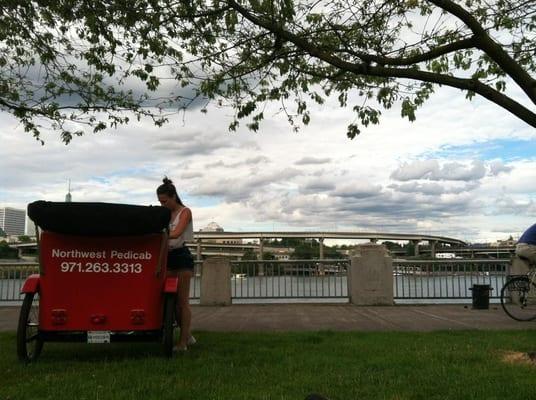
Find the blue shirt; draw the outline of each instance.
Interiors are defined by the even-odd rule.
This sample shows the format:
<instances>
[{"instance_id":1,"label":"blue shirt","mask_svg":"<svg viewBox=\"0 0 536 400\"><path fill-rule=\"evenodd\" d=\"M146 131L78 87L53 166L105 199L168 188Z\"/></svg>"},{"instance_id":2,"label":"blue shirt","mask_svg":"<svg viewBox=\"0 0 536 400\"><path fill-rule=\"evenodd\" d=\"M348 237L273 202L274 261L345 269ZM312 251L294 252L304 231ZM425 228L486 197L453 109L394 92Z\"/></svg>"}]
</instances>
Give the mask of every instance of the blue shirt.
<instances>
[{"instance_id":1,"label":"blue shirt","mask_svg":"<svg viewBox=\"0 0 536 400\"><path fill-rule=\"evenodd\" d=\"M519 237L518 243L523 243L536 245L536 224L534 224L525 231L520 238Z\"/></svg>"}]
</instances>

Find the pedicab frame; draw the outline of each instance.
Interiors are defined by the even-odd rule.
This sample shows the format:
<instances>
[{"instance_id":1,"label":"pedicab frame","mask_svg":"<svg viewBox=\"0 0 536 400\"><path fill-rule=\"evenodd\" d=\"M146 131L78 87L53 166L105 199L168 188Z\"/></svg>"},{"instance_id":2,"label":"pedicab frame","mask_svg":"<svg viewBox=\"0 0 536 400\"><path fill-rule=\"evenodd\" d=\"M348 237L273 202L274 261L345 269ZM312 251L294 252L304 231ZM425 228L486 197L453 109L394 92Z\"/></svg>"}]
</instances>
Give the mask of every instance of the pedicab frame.
<instances>
[{"instance_id":1,"label":"pedicab frame","mask_svg":"<svg viewBox=\"0 0 536 400\"><path fill-rule=\"evenodd\" d=\"M17 356L23 362L35 361L39 357L45 342L85 342L92 343L161 341L164 355L168 357L172 355L178 282L178 277L166 277L168 227L170 212L163 207L151 207L106 203L61 203L38 201L28 205L28 214L35 224L38 249L39 274L33 274L28 277L21 288L24 298L19 317L17 333ZM131 263L123 258L137 255L145 258ZM137 216L143 216L138 220L131 221Z\"/></svg>"}]
</instances>

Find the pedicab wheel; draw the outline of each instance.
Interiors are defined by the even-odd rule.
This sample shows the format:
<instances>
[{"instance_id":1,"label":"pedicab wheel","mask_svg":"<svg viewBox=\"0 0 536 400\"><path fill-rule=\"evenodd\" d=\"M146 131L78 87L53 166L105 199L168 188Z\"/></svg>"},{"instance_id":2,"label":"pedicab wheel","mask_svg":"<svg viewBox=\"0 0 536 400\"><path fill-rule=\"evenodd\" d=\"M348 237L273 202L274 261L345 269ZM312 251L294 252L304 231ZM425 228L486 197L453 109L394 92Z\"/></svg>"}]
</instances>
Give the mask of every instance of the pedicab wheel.
<instances>
[{"instance_id":1,"label":"pedicab wheel","mask_svg":"<svg viewBox=\"0 0 536 400\"><path fill-rule=\"evenodd\" d=\"M27 362L34 361L40 355L43 345L43 341L39 335L39 313L37 308L38 304L34 293L26 293L21 309L19 318L17 334L17 354L20 361Z\"/></svg>"},{"instance_id":2,"label":"pedicab wheel","mask_svg":"<svg viewBox=\"0 0 536 400\"><path fill-rule=\"evenodd\" d=\"M171 357L173 352L174 332L175 309L176 299L176 295L167 295L165 298L164 308L163 329L162 340L164 355L167 357Z\"/></svg>"}]
</instances>

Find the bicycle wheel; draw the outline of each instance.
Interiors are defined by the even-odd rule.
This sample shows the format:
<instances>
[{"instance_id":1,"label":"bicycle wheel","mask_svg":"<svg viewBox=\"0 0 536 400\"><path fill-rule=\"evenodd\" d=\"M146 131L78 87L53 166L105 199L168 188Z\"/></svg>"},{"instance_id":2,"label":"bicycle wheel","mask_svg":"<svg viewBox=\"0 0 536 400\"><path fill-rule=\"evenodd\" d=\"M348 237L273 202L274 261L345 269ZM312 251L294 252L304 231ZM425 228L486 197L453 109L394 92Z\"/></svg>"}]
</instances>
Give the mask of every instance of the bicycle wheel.
<instances>
[{"instance_id":1,"label":"bicycle wheel","mask_svg":"<svg viewBox=\"0 0 536 400\"><path fill-rule=\"evenodd\" d=\"M515 320L520 321L530 321L536 319L536 286L529 281L528 277L524 276L519 276L508 280L503 287L501 291L501 304L506 314Z\"/></svg>"},{"instance_id":2,"label":"bicycle wheel","mask_svg":"<svg viewBox=\"0 0 536 400\"><path fill-rule=\"evenodd\" d=\"M172 353L174 337L175 308L176 300L176 296L167 294L165 298L164 307L164 313L162 337L163 352L166 357L171 357Z\"/></svg>"},{"instance_id":3,"label":"bicycle wheel","mask_svg":"<svg viewBox=\"0 0 536 400\"><path fill-rule=\"evenodd\" d=\"M43 341L39 335L39 314L37 302L34 293L26 293L20 312L17 333L17 354L20 361L27 362L33 361L40 355L43 345Z\"/></svg>"}]
</instances>

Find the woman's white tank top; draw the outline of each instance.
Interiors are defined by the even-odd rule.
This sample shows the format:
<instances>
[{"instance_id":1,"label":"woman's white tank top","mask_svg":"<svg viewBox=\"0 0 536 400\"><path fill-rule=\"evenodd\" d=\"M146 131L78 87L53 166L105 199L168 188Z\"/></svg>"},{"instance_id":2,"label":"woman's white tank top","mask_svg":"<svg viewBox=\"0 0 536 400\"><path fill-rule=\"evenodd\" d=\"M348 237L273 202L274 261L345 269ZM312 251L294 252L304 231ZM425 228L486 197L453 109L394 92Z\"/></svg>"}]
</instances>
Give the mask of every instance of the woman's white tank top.
<instances>
[{"instance_id":1,"label":"woman's white tank top","mask_svg":"<svg viewBox=\"0 0 536 400\"><path fill-rule=\"evenodd\" d=\"M184 231L178 238L170 239L168 241L168 247L171 249L179 248L184 246L186 242L193 242L194 237L193 234L193 216L192 218ZM185 207L181 209L173 221L170 221L169 226L169 230L171 231L178 225L180 218L180 214L187 208Z\"/></svg>"}]
</instances>

